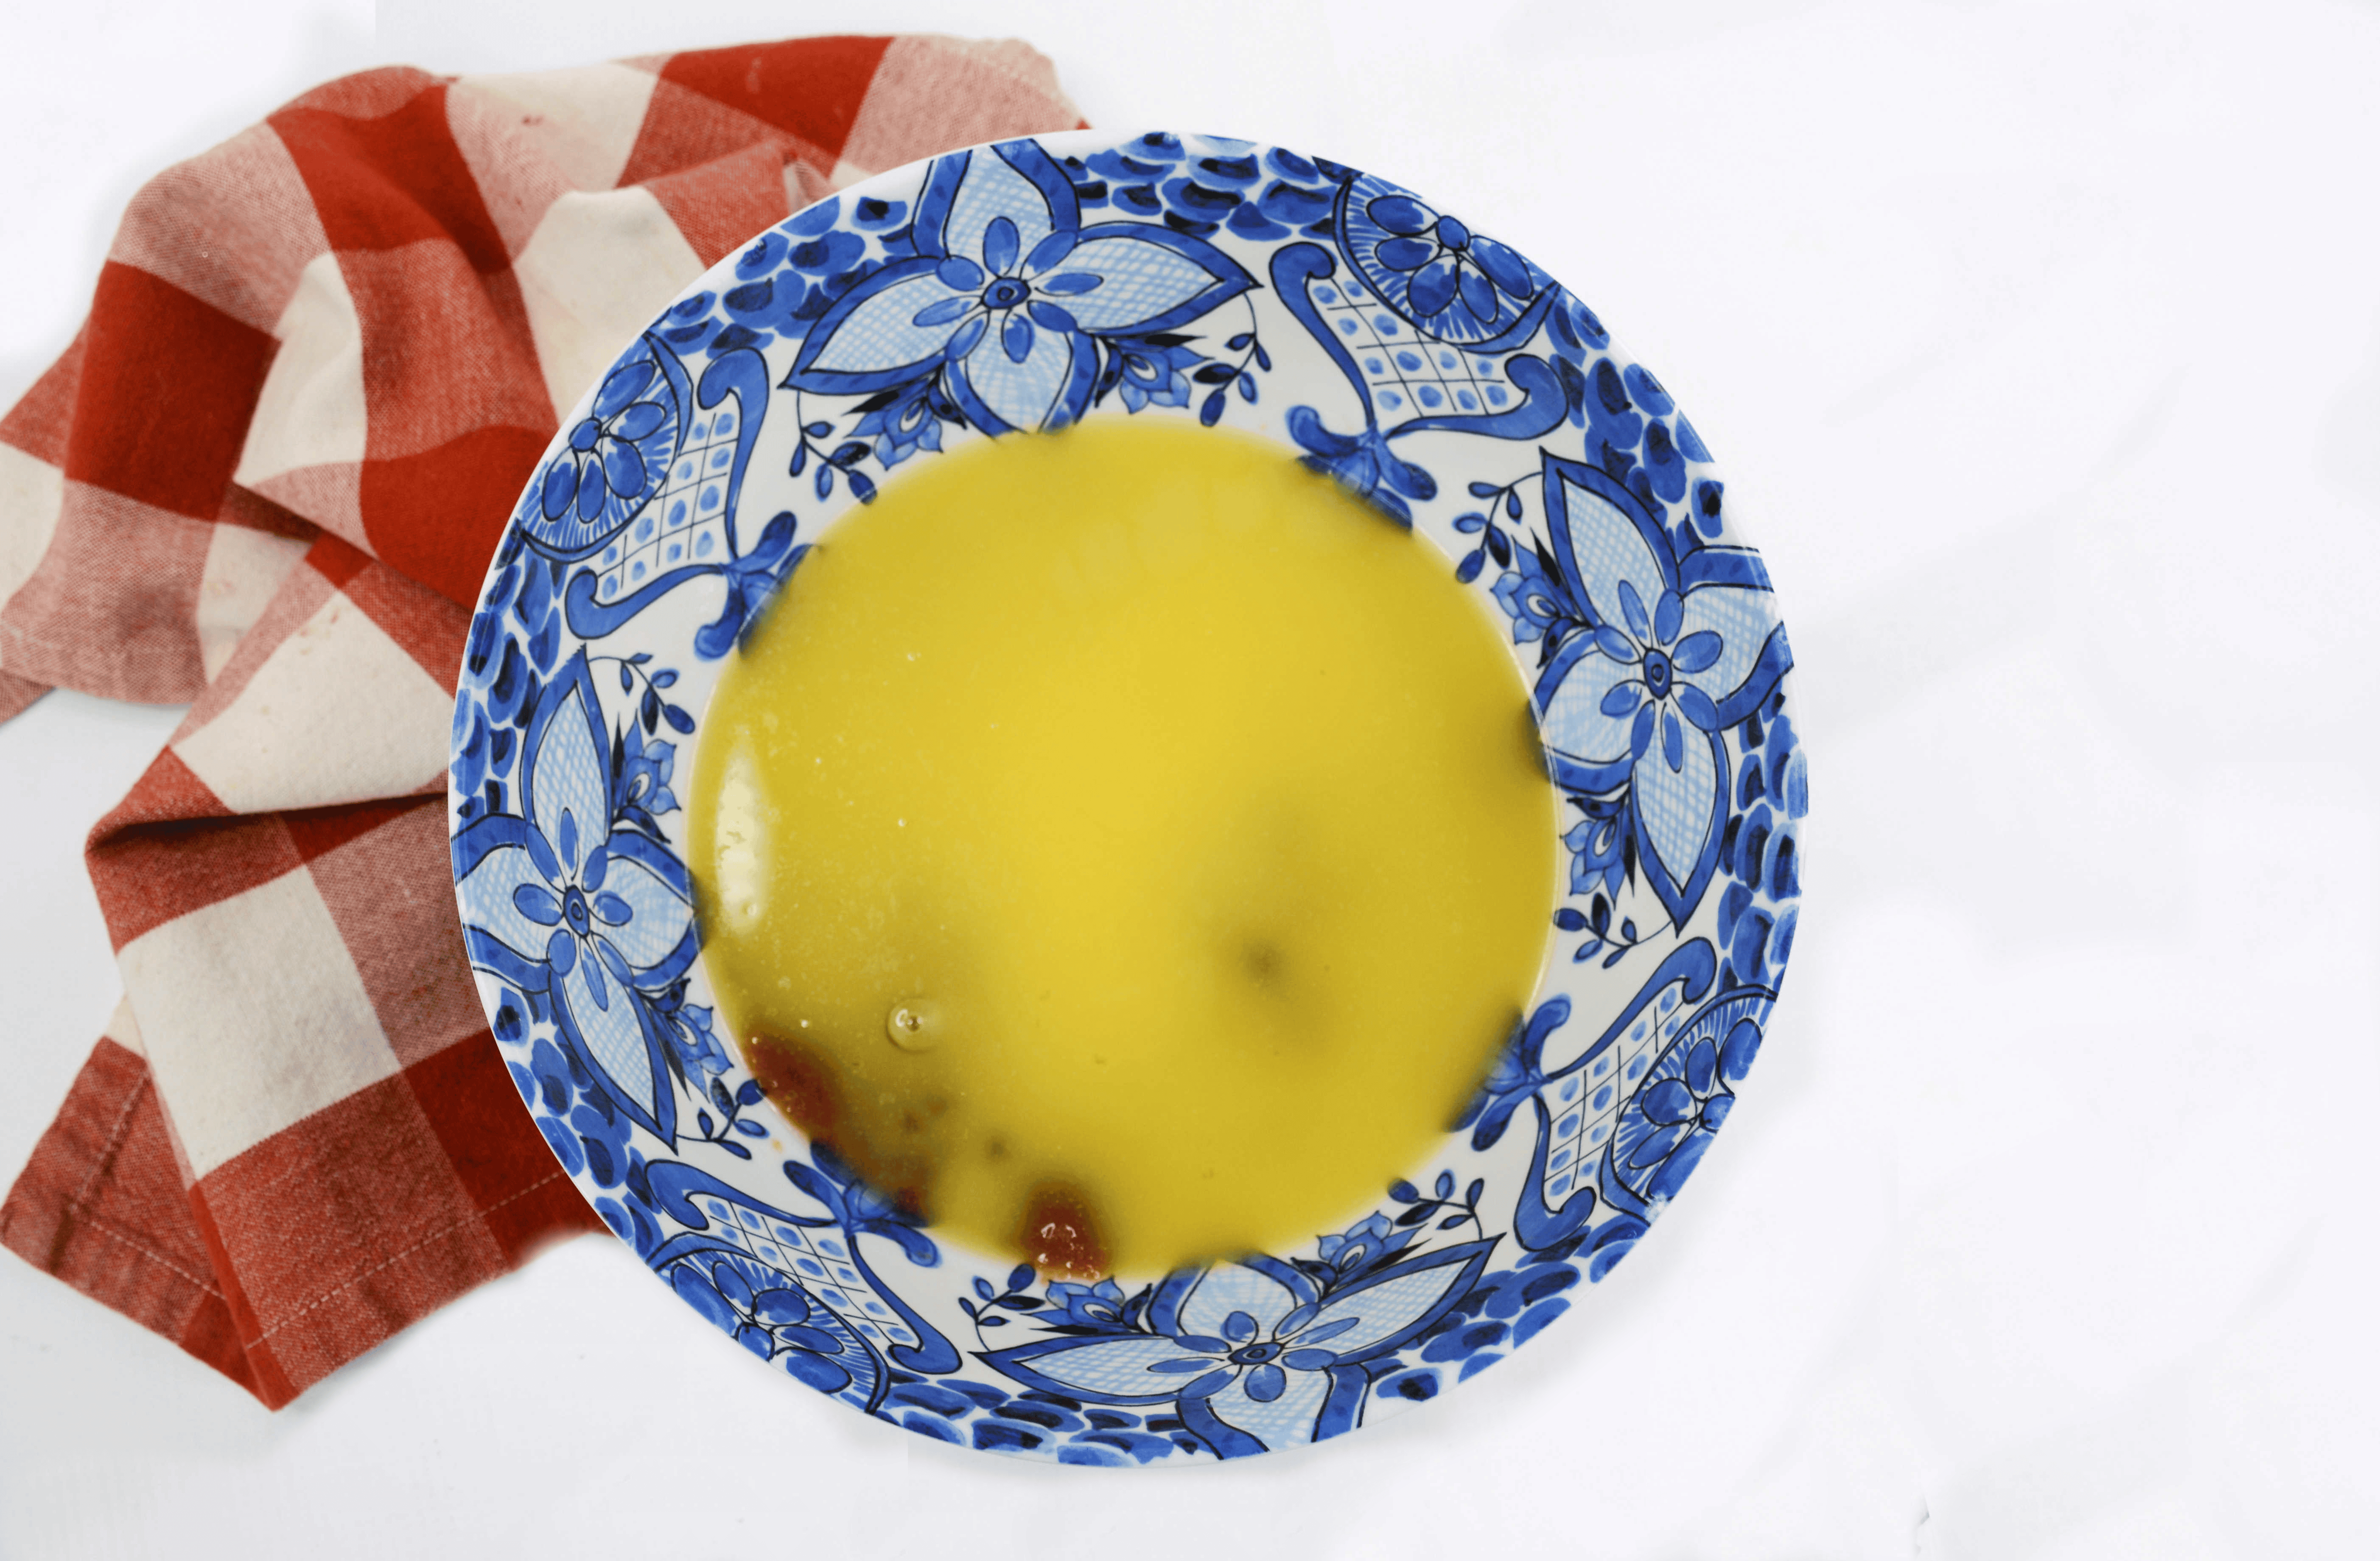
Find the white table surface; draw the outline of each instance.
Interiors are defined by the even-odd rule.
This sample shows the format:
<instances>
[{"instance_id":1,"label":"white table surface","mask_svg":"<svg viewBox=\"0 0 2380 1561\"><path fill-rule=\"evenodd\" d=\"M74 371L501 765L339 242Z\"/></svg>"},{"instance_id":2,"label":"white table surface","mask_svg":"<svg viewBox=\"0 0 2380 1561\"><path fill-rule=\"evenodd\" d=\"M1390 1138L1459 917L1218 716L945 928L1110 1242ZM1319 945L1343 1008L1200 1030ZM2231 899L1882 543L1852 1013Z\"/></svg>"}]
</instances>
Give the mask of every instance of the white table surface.
<instances>
[{"instance_id":1,"label":"white table surface","mask_svg":"<svg viewBox=\"0 0 2380 1561\"><path fill-rule=\"evenodd\" d=\"M1689 407L1764 547L1792 627L1814 796L1804 920L1788 991L1734 1123L1656 1234L1567 1319L1516 1358L1425 1409L1307 1454L1123 1478L964 1454L861 1419L758 1369L605 1239L571 1242L407 1332L275 1415L164 1342L11 1258L0 1258L0 1555L19 1556L715 1555L2090 1558L2364 1557L2380 1550L2374 1329L2380 694L2380 9L2369 4L1942 4L1722 0L1165 5L441 0L20 4L0 105L0 402L12 400L72 335L120 209L144 175L226 136L319 79L380 63L512 69L805 31L922 29L1023 35L1048 52L1093 123L1213 129L1333 154L1449 200L1580 290ZM14 1178L118 990L79 843L165 737L177 713L53 693L0 733L0 1177Z\"/></svg>"}]
</instances>

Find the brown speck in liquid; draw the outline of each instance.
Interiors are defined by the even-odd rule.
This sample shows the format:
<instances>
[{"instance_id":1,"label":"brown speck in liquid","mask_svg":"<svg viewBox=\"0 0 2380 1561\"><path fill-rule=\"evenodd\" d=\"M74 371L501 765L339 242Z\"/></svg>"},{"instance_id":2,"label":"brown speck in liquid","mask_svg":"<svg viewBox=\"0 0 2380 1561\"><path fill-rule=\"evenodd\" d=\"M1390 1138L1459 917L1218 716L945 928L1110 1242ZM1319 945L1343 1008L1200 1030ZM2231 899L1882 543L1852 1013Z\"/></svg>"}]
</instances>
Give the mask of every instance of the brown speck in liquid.
<instances>
[{"instance_id":1,"label":"brown speck in liquid","mask_svg":"<svg viewBox=\"0 0 2380 1561\"><path fill-rule=\"evenodd\" d=\"M1109 1265L1107 1253L1086 1201L1077 1190L1062 1184L1043 1184L1029 1199L1019 1235L1026 1257L1045 1281L1090 1282L1106 1274Z\"/></svg>"},{"instance_id":2,"label":"brown speck in liquid","mask_svg":"<svg viewBox=\"0 0 2380 1561\"><path fill-rule=\"evenodd\" d=\"M832 1140L844 1116L839 1086L832 1067L807 1044L765 1034L754 1034L743 1048L748 1067L769 1097L812 1140Z\"/></svg>"},{"instance_id":3,"label":"brown speck in liquid","mask_svg":"<svg viewBox=\"0 0 2380 1561\"><path fill-rule=\"evenodd\" d=\"M907 1215L929 1219L934 1156L923 1149L909 1147L888 1152L867 1139L845 1101L838 1073L826 1055L808 1041L756 1032L742 1046L747 1064L767 1095L813 1143L839 1154ZM920 1124L912 1113L900 1125L914 1133Z\"/></svg>"}]
</instances>

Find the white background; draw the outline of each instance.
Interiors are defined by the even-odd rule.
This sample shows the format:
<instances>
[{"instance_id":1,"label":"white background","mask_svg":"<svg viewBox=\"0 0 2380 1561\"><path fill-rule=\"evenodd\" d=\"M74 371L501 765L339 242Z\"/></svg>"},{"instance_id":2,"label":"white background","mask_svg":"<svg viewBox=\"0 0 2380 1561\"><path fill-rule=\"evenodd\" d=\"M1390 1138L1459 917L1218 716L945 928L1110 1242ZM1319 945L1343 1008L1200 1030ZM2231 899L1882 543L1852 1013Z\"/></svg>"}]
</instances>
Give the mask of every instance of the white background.
<instances>
[{"instance_id":1,"label":"white background","mask_svg":"<svg viewBox=\"0 0 2380 1561\"><path fill-rule=\"evenodd\" d=\"M808 31L934 29L1034 41L1095 125L1209 129L1320 152L1396 177L1536 258L1585 297L1690 409L1767 554L1792 628L1814 800L1803 926L1787 994L1731 1127L1658 1232L1572 1314L1509 1362L1424 1409L1307 1454L1138 1476L1034 1467L941 1447L829 1405L758 1368L604 1239L575 1241L421 1323L275 1415L168 1345L12 1259L0 1258L0 1554L10 1556L722 1555L2089 1558L2319 1557L2380 1554L2374 1239L2380 586L2380 9L2369 4L1805 4L1791 0L1436 0L1435 4L449 1L9 4L7 90L0 101L0 404L70 339L117 215L139 182L327 76L382 63L511 69ZM167 734L176 715L53 693L0 734L0 1177L14 1177L105 1018L118 988L78 846Z\"/></svg>"}]
</instances>

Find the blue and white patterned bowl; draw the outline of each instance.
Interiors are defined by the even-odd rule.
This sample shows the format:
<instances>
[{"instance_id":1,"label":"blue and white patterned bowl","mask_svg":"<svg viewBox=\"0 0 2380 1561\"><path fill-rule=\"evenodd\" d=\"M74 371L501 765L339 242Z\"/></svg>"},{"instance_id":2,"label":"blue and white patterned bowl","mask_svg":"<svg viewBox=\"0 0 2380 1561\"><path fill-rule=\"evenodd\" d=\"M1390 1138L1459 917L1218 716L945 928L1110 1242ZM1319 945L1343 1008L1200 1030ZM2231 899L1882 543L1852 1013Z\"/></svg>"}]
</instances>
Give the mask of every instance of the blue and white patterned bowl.
<instances>
[{"instance_id":1,"label":"blue and white patterned bowl","mask_svg":"<svg viewBox=\"0 0 2380 1561\"><path fill-rule=\"evenodd\" d=\"M1804 766L1787 705L1790 654L1760 558L1739 537L1705 445L1656 379L1617 349L1595 314L1523 255L1378 177L1281 150L1208 138L1081 132L961 151L878 177L787 219L708 274L626 348L549 449L501 542L474 618L455 713L450 801L456 893L481 996L528 1111L600 1216L698 1311L788 1375L879 1418L954 1444L1072 1463L1126 1465L1236 1457L1326 1438L1431 1397L1530 1340L1641 1238L1708 1147L1755 1055L1794 933ZM1464 1118L1411 1174L1305 1249L1164 1275L1050 1285L920 1227L776 1112L715 1031L673 784L737 632L811 544L902 470L975 440L1103 416L1177 419L1273 438L1423 533L1508 625L1561 796L1569 866L1550 973Z\"/></svg>"}]
</instances>

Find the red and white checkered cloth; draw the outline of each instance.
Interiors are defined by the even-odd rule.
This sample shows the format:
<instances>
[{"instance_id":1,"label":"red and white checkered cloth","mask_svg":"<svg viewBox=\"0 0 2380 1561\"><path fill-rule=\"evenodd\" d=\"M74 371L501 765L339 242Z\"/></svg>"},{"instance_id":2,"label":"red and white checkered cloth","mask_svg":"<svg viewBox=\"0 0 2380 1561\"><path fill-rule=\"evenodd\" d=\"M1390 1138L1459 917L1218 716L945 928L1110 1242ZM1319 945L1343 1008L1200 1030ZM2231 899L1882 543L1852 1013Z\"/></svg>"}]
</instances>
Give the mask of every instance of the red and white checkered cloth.
<instances>
[{"instance_id":1,"label":"red and white checkered cloth","mask_svg":"<svg viewBox=\"0 0 2380 1561\"><path fill-rule=\"evenodd\" d=\"M80 336L0 425L0 720L54 684L140 701L196 701L166 749L89 841L89 865L121 965L126 998L0 1211L0 1243L156 1331L278 1407L348 1360L564 1233L601 1230L520 1108L468 977L450 884L443 801L452 699L469 610L500 527L563 410L674 293L759 230L850 180L954 146L1078 125L1046 60L1023 43L835 36L689 53L532 75L445 79L395 67L334 80L145 187L126 213Z\"/></svg>"}]
</instances>

